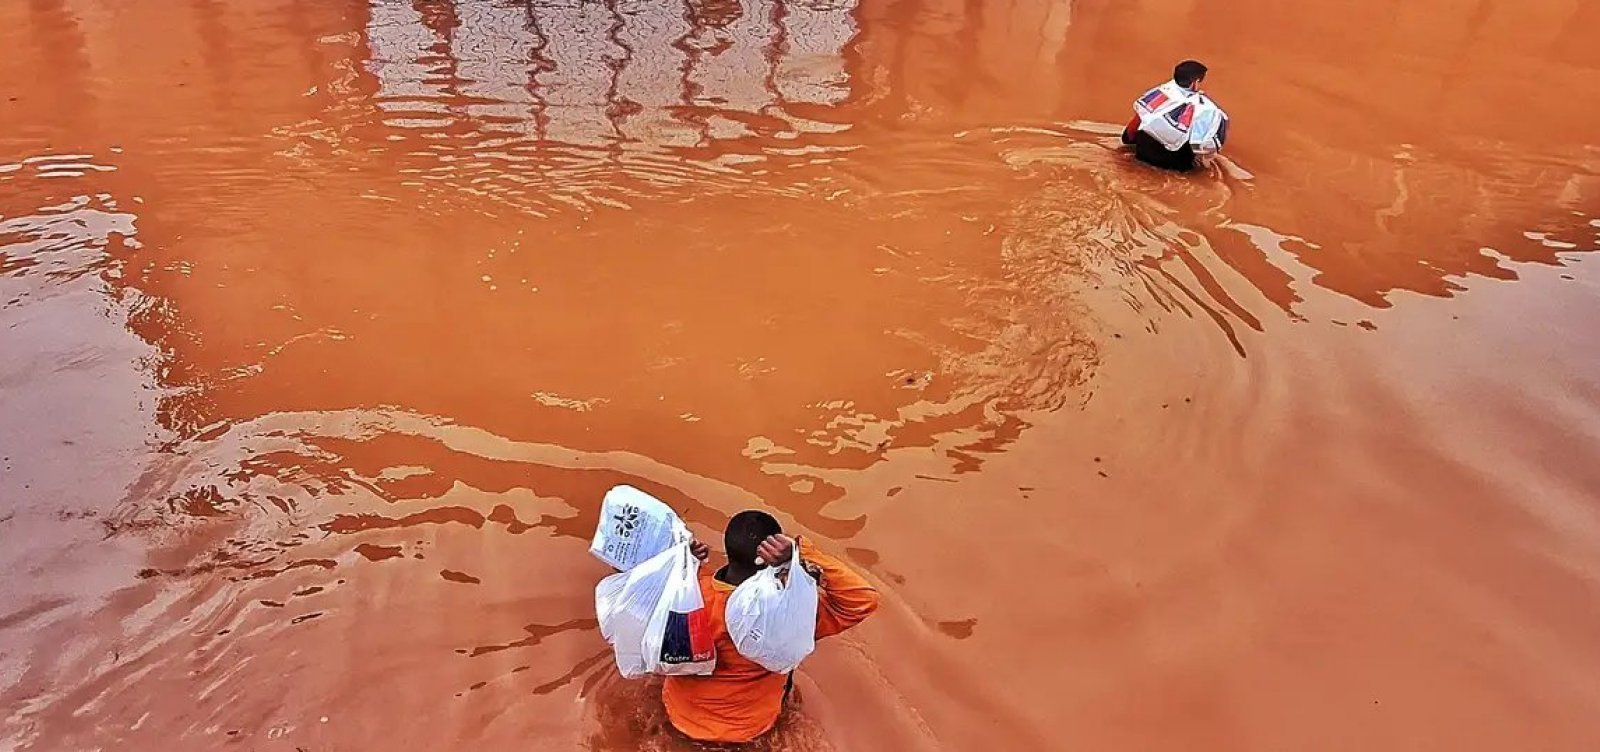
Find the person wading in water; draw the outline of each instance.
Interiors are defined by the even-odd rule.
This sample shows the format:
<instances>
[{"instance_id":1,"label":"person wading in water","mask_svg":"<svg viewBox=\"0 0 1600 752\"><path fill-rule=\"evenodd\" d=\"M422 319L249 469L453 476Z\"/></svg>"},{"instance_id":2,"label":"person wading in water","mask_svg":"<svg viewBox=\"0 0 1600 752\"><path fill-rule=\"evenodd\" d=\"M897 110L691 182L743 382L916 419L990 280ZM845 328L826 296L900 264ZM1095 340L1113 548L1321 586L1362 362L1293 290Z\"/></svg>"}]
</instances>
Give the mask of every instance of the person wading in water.
<instances>
[{"instance_id":1,"label":"person wading in water","mask_svg":"<svg viewBox=\"0 0 1600 752\"><path fill-rule=\"evenodd\" d=\"M1150 89L1134 103L1134 116L1122 133L1122 143L1132 146L1136 157L1143 162L1160 168L1178 171L1194 170L1204 158L1220 152L1228 135L1229 119L1225 112L1199 89L1207 74L1207 67L1198 61L1186 60L1175 67L1172 80Z\"/></svg>"},{"instance_id":2,"label":"person wading in water","mask_svg":"<svg viewBox=\"0 0 1600 752\"><path fill-rule=\"evenodd\" d=\"M670 723L680 732L697 742L744 743L762 736L775 726L792 683L791 675L771 672L740 654L729 635L725 617L727 602L735 587L768 565L790 561L793 547L799 544L802 566L816 578L819 592L815 636L819 639L840 633L866 619L879 605L879 593L862 576L837 559L827 555L806 540L785 537L777 520L765 512L748 509L733 516L726 527L724 540L729 563L711 575L702 570L699 582L705 606L711 619L716 651L716 669L708 676L669 676L664 679L662 698ZM697 541L691 546L695 556L704 562L709 556L709 547Z\"/></svg>"}]
</instances>

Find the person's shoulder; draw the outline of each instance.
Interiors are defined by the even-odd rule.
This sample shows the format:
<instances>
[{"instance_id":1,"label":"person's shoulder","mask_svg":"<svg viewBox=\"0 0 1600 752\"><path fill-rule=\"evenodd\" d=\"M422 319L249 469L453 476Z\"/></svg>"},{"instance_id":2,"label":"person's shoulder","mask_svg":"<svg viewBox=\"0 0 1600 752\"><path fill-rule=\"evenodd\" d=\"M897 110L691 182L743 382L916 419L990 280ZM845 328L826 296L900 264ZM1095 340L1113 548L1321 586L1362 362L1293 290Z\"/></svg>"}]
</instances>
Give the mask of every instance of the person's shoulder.
<instances>
[{"instance_id":1,"label":"person's shoulder","mask_svg":"<svg viewBox=\"0 0 1600 752\"><path fill-rule=\"evenodd\" d=\"M700 587L703 597L709 601L716 598L724 598L734 590L735 586L720 579L716 574L721 570L712 570L702 567L698 577Z\"/></svg>"}]
</instances>

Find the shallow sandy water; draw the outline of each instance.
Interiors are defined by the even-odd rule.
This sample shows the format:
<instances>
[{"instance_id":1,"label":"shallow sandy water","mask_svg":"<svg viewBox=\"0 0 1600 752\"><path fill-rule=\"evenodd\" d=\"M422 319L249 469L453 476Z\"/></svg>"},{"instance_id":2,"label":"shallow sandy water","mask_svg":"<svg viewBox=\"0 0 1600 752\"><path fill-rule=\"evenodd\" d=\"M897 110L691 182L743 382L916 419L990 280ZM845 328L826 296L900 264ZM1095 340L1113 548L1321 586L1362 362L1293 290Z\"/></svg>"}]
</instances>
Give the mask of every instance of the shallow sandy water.
<instances>
[{"instance_id":1,"label":"shallow sandy water","mask_svg":"<svg viewBox=\"0 0 1600 752\"><path fill-rule=\"evenodd\" d=\"M738 509L761 505L864 569L887 595L879 617L823 648L800 672L801 705L766 749L1585 750L1600 748L1600 373L1600 148L1592 143L1595 3L1044 2L410 2L9 0L0 14L0 407L0 749L674 749L648 686L617 680L593 623L591 588L603 569L584 552L603 489L627 481L670 499L708 538ZM1133 96L1191 54L1212 65L1208 88L1233 115L1232 171L1180 179L1139 168L1111 146Z\"/></svg>"}]
</instances>

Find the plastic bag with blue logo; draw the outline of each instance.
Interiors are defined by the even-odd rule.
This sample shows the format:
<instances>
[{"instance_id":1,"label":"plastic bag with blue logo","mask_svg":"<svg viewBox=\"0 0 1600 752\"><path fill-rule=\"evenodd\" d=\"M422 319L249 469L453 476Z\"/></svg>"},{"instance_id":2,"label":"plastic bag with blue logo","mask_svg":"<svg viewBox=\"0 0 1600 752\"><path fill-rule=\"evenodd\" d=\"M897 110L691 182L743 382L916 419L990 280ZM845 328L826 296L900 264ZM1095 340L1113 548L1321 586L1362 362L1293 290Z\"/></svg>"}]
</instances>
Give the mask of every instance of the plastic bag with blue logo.
<instances>
[{"instance_id":1,"label":"plastic bag with blue logo","mask_svg":"<svg viewBox=\"0 0 1600 752\"><path fill-rule=\"evenodd\" d=\"M684 529L682 521L669 506L638 489L625 485L617 485L604 496L596 531L590 547L591 554L616 569L626 571L666 550L677 542Z\"/></svg>"},{"instance_id":2,"label":"plastic bag with blue logo","mask_svg":"<svg viewBox=\"0 0 1600 752\"><path fill-rule=\"evenodd\" d=\"M596 613L602 637L612 645L619 672L629 679L652 673L679 675L710 674L715 666L715 652L710 619L705 609L698 581L699 562L691 551L692 535L671 507L630 486L616 486L604 498L591 553L621 571L603 579L595 589Z\"/></svg>"}]
</instances>

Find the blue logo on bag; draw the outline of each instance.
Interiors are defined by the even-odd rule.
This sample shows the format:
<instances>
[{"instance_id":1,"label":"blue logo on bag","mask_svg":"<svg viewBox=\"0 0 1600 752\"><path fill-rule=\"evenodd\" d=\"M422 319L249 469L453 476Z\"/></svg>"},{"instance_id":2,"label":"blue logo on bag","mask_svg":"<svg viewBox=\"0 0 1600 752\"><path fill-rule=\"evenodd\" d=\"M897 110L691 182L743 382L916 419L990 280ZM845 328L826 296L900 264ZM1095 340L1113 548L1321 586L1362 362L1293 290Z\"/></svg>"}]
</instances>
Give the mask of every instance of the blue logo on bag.
<instances>
[{"instance_id":1,"label":"blue logo on bag","mask_svg":"<svg viewBox=\"0 0 1600 752\"><path fill-rule=\"evenodd\" d=\"M626 537L632 534L634 530L638 527L641 514L639 507L631 504L625 504L619 514L614 515L615 524L614 531L616 535Z\"/></svg>"}]
</instances>

